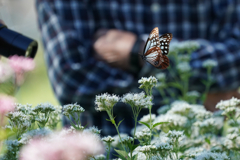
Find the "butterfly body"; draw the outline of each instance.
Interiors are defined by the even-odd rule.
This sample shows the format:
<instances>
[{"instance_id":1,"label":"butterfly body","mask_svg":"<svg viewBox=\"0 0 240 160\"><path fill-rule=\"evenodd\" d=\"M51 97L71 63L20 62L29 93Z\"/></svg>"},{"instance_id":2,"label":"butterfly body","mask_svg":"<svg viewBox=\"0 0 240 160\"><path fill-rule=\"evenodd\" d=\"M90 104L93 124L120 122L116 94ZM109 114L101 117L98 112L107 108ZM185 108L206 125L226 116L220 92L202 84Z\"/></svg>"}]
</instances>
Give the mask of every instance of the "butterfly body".
<instances>
[{"instance_id":1,"label":"butterfly body","mask_svg":"<svg viewBox=\"0 0 240 160\"><path fill-rule=\"evenodd\" d=\"M168 57L166 55L168 54L169 50L169 44L172 38L172 34L171 33L167 33L159 37L159 34L158 27L155 27L151 32L146 42L143 52L142 56L141 54L142 59L148 62L158 69L165 69L170 65Z\"/></svg>"}]
</instances>

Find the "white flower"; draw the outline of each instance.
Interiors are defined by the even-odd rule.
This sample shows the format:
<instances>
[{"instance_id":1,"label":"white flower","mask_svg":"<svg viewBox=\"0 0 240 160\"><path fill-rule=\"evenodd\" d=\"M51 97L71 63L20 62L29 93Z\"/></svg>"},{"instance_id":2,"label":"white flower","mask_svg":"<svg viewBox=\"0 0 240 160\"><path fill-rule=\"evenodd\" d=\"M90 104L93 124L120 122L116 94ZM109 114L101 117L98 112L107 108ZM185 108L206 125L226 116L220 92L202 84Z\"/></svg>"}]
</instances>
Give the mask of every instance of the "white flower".
<instances>
[{"instance_id":1,"label":"white flower","mask_svg":"<svg viewBox=\"0 0 240 160\"><path fill-rule=\"evenodd\" d=\"M150 133L150 129L148 128L144 128L146 129L142 129L141 131L136 132L135 137L138 139L143 139L148 138L146 139L150 138L151 134Z\"/></svg>"},{"instance_id":2,"label":"white flower","mask_svg":"<svg viewBox=\"0 0 240 160\"><path fill-rule=\"evenodd\" d=\"M101 140L107 143L110 143L114 141L114 138L110 136L106 136L108 137L103 137Z\"/></svg>"},{"instance_id":3,"label":"white flower","mask_svg":"<svg viewBox=\"0 0 240 160\"><path fill-rule=\"evenodd\" d=\"M188 55L178 55L178 58L180 62L184 61L189 62L191 57Z\"/></svg>"},{"instance_id":4,"label":"white flower","mask_svg":"<svg viewBox=\"0 0 240 160\"><path fill-rule=\"evenodd\" d=\"M189 72L191 69L190 65L188 65L190 64L186 62L182 62L177 65L177 69L181 72Z\"/></svg>"},{"instance_id":5,"label":"white flower","mask_svg":"<svg viewBox=\"0 0 240 160\"><path fill-rule=\"evenodd\" d=\"M219 160L229 160L229 159L225 152L223 153L216 153L208 151L205 151L197 153L195 158L193 159L196 160L212 160L210 159Z\"/></svg>"},{"instance_id":6,"label":"white flower","mask_svg":"<svg viewBox=\"0 0 240 160\"><path fill-rule=\"evenodd\" d=\"M113 143L112 141L112 146L115 147L117 147L121 142L119 136L119 135L116 135L113 137L114 139ZM128 137L128 135L124 133L120 133L120 135L121 138Z\"/></svg>"},{"instance_id":7,"label":"white flower","mask_svg":"<svg viewBox=\"0 0 240 160\"><path fill-rule=\"evenodd\" d=\"M102 154L94 156L94 158L90 158L90 160L105 160L106 158L106 156Z\"/></svg>"},{"instance_id":8,"label":"white flower","mask_svg":"<svg viewBox=\"0 0 240 160\"><path fill-rule=\"evenodd\" d=\"M150 123L150 114L146 115L144 115L140 120L141 122ZM153 122L155 120L156 116L155 114L151 114L151 121Z\"/></svg>"},{"instance_id":9,"label":"white flower","mask_svg":"<svg viewBox=\"0 0 240 160\"><path fill-rule=\"evenodd\" d=\"M149 78L143 77L137 82L141 84L139 88L151 88L155 86L156 86L157 83L157 79L155 77L151 76Z\"/></svg>"},{"instance_id":10,"label":"white flower","mask_svg":"<svg viewBox=\"0 0 240 160\"><path fill-rule=\"evenodd\" d=\"M133 152L133 156L136 155L137 155L137 160L147 160L147 158L145 154L139 151L141 148L141 146L138 146Z\"/></svg>"},{"instance_id":11,"label":"white flower","mask_svg":"<svg viewBox=\"0 0 240 160\"><path fill-rule=\"evenodd\" d=\"M87 132L90 132L96 134L100 134L101 133L101 129L100 131L96 126L91 126L93 127L90 127L84 130L83 132L89 133Z\"/></svg>"},{"instance_id":12,"label":"white flower","mask_svg":"<svg viewBox=\"0 0 240 160\"><path fill-rule=\"evenodd\" d=\"M152 101L151 103L152 98L149 96L146 97L145 93L143 92L139 93L134 93L136 94L129 93L125 94L121 100L122 102L127 103L132 107L148 108L148 107L152 105Z\"/></svg>"},{"instance_id":13,"label":"white flower","mask_svg":"<svg viewBox=\"0 0 240 160\"><path fill-rule=\"evenodd\" d=\"M171 103L171 107L182 105L187 104L189 104L185 101L177 100Z\"/></svg>"},{"instance_id":14,"label":"white flower","mask_svg":"<svg viewBox=\"0 0 240 160\"><path fill-rule=\"evenodd\" d=\"M66 116L73 115L75 113L81 113L85 111L84 107L83 109L79 104L78 106L75 102L75 104L71 104L65 105L63 107L63 114Z\"/></svg>"},{"instance_id":15,"label":"white flower","mask_svg":"<svg viewBox=\"0 0 240 160\"><path fill-rule=\"evenodd\" d=\"M138 125L136 128L136 134L138 132L142 132L143 130L148 129L147 126L143 125ZM131 131L132 136L134 133L134 127Z\"/></svg>"},{"instance_id":16,"label":"white flower","mask_svg":"<svg viewBox=\"0 0 240 160\"><path fill-rule=\"evenodd\" d=\"M185 131L177 131L173 130L173 131L170 130L167 134L166 136L170 138L176 138L177 139L185 137L184 136L183 132Z\"/></svg>"},{"instance_id":17,"label":"white flower","mask_svg":"<svg viewBox=\"0 0 240 160\"><path fill-rule=\"evenodd\" d=\"M170 51L173 52L171 51L180 52L184 52L185 50L185 52L189 50L195 50L199 48L200 46L199 42L191 40L186 40L188 41L180 41L182 42L178 41L176 42L171 44Z\"/></svg>"},{"instance_id":18,"label":"white flower","mask_svg":"<svg viewBox=\"0 0 240 160\"><path fill-rule=\"evenodd\" d=\"M157 110L158 115L159 114L165 114L171 107L169 105L165 105L161 107Z\"/></svg>"},{"instance_id":19,"label":"white flower","mask_svg":"<svg viewBox=\"0 0 240 160\"><path fill-rule=\"evenodd\" d=\"M213 129L213 127L217 129L219 129L223 127L223 118L221 117L216 117L212 118L209 118L202 121L197 121L193 124L196 126L197 126L201 128L209 128Z\"/></svg>"},{"instance_id":20,"label":"white flower","mask_svg":"<svg viewBox=\"0 0 240 160\"><path fill-rule=\"evenodd\" d=\"M161 115L157 117L156 118L154 122L152 123L154 124L160 122L169 122L171 123L167 124L167 126L169 125L180 126L184 127L187 123L187 118L183 116L176 114L164 114L166 115ZM162 125L160 125L154 128L159 129L160 129L160 126Z\"/></svg>"},{"instance_id":21,"label":"white flower","mask_svg":"<svg viewBox=\"0 0 240 160\"><path fill-rule=\"evenodd\" d=\"M228 134L235 133L236 133L240 134L239 128L237 127L230 127L232 128L228 128L227 131Z\"/></svg>"},{"instance_id":22,"label":"white flower","mask_svg":"<svg viewBox=\"0 0 240 160\"><path fill-rule=\"evenodd\" d=\"M111 110L115 104L119 101L120 98L116 95L112 94L114 95L107 94L109 93L105 93L101 95L97 95L95 99L95 103L96 107L95 109L98 111L102 111Z\"/></svg>"},{"instance_id":23,"label":"white flower","mask_svg":"<svg viewBox=\"0 0 240 160\"><path fill-rule=\"evenodd\" d=\"M240 100L236 98L232 97L232 99L228 100L223 100L225 101L221 100L218 104L217 102L216 108L218 108L222 110L224 110L231 107L236 107L240 105Z\"/></svg>"},{"instance_id":24,"label":"white flower","mask_svg":"<svg viewBox=\"0 0 240 160\"><path fill-rule=\"evenodd\" d=\"M157 149L155 145L144 145L146 146L142 146L139 150L139 152L141 152L147 154L152 153L150 152L155 152Z\"/></svg>"},{"instance_id":25,"label":"white flower","mask_svg":"<svg viewBox=\"0 0 240 160\"><path fill-rule=\"evenodd\" d=\"M217 62L215 60L209 59L207 60L205 60L202 65L204 68L213 67L217 66Z\"/></svg>"},{"instance_id":26,"label":"white flower","mask_svg":"<svg viewBox=\"0 0 240 160\"><path fill-rule=\"evenodd\" d=\"M160 89L168 87L167 86L165 82L158 82L156 85L157 88Z\"/></svg>"},{"instance_id":27,"label":"white flower","mask_svg":"<svg viewBox=\"0 0 240 160\"><path fill-rule=\"evenodd\" d=\"M198 120L201 120L209 118L213 115L213 113L209 111L200 109L197 110L196 108L195 111L194 109L195 115Z\"/></svg>"},{"instance_id":28,"label":"white flower","mask_svg":"<svg viewBox=\"0 0 240 160\"><path fill-rule=\"evenodd\" d=\"M120 142L127 143L131 143L134 139L133 138L128 136L121 137L122 141Z\"/></svg>"},{"instance_id":29,"label":"white flower","mask_svg":"<svg viewBox=\"0 0 240 160\"><path fill-rule=\"evenodd\" d=\"M188 92L187 93L188 98L189 97L193 97L197 98L200 97L200 93L197 91L190 91Z\"/></svg>"},{"instance_id":30,"label":"white flower","mask_svg":"<svg viewBox=\"0 0 240 160\"><path fill-rule=\"evenodd\" d=\"M55 111L55 107L49 103L40 103L42 104L38 104L34 109L33 107L33 111L39 113L37 112L46 113Z\"/></svg>"},{"instance_id":31,"label":"white flower","mask_svg":"<svg viewBox=\"0 0 240 160\"><path fill-rule=\"evenodd\" d=\"M166 77L166 74L164 73L158 73L157 75L156 73L156 78L160 81L165 81Z\"/></svg>"}]
</instances>

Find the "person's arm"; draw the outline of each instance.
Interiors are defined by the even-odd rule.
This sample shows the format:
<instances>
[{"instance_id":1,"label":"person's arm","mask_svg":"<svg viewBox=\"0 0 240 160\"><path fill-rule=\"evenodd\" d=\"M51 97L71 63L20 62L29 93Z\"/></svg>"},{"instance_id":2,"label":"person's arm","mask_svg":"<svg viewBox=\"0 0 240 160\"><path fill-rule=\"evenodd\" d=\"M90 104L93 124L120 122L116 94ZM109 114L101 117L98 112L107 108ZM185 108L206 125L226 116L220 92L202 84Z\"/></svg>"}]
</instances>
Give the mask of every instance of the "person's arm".
<instances>
[{"instance_id":1,"label":"person's arm","mask_svg":"<svg viewBox=\"0 0 240 160\"><path fill-rule=\"evenodd\" d=\"M129 86L133 80L133 76L119 69L113 68L105 63L95 59L91 49L92 47L92 42L93 30L89 29L92 23L87 19L89 11L84 2L77 1L78 5L77 5L80 13L78 21L73 21L73 18L76 8L71 9L67 4L61 4L61 1L37 0L37 5L38 19L45 50L45 57L48 68L48 73L55 93L61 103L81 102L83 95L94 95L104 91L110 88L118 87L121 88ZM68 4L68 1L64 2Z\"/></svg>"}]
</instances>

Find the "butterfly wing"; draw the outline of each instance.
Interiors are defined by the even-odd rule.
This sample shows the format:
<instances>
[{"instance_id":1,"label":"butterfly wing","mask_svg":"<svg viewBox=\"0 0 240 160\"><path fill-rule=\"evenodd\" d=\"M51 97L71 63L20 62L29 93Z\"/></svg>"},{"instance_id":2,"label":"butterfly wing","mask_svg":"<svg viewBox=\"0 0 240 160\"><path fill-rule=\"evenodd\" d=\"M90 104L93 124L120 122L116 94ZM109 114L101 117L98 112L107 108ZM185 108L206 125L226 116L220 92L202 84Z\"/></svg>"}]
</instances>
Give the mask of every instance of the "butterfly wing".
<instances>
[{"instance_id":1,"label":"butterfly wing","mask_svg":"<svg viewBox=\"0 0 240 160\"><path fill-rule=\"evenodd\" d=\"M158 47L159 47L160 44L159 39L159 32L158 27L155 27L151 32L149 35L148 39L147 40L144 48L143 55L145 55L149 49L150 50L151 48Z\"/></svg>"},{"instance_id":2,"label":"butterfly wing","mask_svg":"<svg viewBox=\"0 0 240 160\"><path fill-rule=\"evenodd\" d=\"M160 45L160 49L161 47L162 53L163 55L167 55L169 52L169 46L170 42L172 39L172 34L170 33L165 33L167 34L163 34L163 35L159 37Z\"/></svg>"},{"instance_id":3,"label":"butterfly wing","mask_svg":"<svg viewBox=\"0 0 240 160\"><path fill-rule=\"evenodd\" d=\"M159 68L161 65L162 58L161 49L158 47L154 47L150 49L145 53L145 60L154 66L154 67Z\"/></svg>"},{"instance_id":4,"label":"butterfly wing","mask_svg":"<svg viewBox=\"0 0 240 160\"><path fill-rule=\"evenodd\" d=\"M162 57L161 64L159 68L162 69L166 69L170 64L168 57L166 55L162 55Z\"/></svg>"},{"instance_id":5,"label":"butterfly wing","mask_svg":"<svg viewBox=\"0 0 240 160\"><path fill-rule=\"evenodd\" d=\"M158 27L155 27L151 32L148 38L143 51L142 58L151 64L155 67L159 69L165 69L170 65L168 57L164 55L167 55L169 51L169 44L172 38L172 34L171 33L167 33L159 37L159 32Z\"/></svg>"}]
</instances>

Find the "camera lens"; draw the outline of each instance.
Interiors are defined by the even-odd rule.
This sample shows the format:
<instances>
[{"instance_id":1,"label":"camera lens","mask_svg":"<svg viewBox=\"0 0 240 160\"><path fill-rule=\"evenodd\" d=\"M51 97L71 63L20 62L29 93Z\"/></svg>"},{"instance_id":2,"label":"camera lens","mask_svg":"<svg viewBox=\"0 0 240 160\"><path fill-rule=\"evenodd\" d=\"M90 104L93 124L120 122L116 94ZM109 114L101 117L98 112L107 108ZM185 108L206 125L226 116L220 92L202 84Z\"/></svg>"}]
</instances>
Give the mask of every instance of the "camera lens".
<instances>
[{"instance_id":1,"label":"camera lens","mask_svg":"<svg viewBox=\"0 0 240 160\"><path fill-rule=\"evenodd\" d=\"M0 25L0 54L6 57L9 57L14 55L23 56L27 57L34 58L36 54L38 46L38 43L34 40L22 35L23 34L18 33L7 28L5 25L1 24Z\"/></svg>"}]
</instances>

